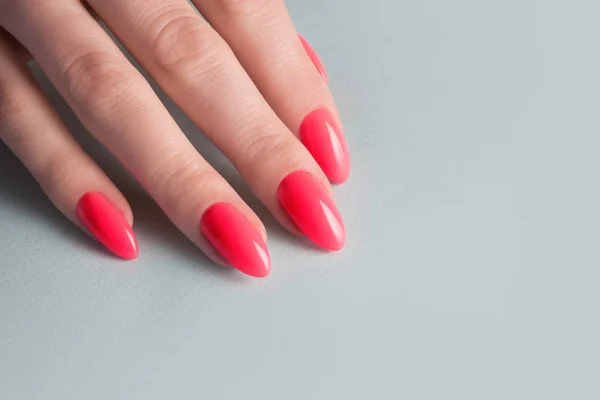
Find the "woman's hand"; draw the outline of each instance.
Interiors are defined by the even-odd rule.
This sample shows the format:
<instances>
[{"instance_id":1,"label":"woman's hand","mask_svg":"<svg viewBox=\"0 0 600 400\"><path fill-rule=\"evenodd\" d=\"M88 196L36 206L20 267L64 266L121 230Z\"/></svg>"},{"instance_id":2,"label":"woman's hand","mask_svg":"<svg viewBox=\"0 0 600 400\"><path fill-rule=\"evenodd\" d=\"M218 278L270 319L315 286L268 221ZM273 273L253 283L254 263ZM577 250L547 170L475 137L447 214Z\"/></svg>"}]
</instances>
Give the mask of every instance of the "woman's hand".
<instances>
[{"instance_id":1,"label":"woman's hand","mask_svg":"<svg viewBox=\"0 0 600 400\"><path fill-rule=\"evenodd\" d=\"M133 214L125 198L89 156L74 141L30 75L14 38L32 55L87 129L135 176L173 222L191 240L217 263L232 265L246 274L263 278L271 271L263 223L219 174L193 148L140 73L129 62L80 0L0 0L0 24L5 31L0 39L0 137L24 163L53 202L70 220L87 230L115 254L128 259L137 257L138 247L132 230ZM335 104L325 81L325 72L315 52L296 33L282 0L193 0L209 26L185 0L87 0L88 6L95 12L176 103L233 163L257 196L289 232L302 233L324 249L338 250L344 245L345 235L342 219L333 201L328 180L341 184L349 175L349 156Z\"/></svg>"}]
</instances>

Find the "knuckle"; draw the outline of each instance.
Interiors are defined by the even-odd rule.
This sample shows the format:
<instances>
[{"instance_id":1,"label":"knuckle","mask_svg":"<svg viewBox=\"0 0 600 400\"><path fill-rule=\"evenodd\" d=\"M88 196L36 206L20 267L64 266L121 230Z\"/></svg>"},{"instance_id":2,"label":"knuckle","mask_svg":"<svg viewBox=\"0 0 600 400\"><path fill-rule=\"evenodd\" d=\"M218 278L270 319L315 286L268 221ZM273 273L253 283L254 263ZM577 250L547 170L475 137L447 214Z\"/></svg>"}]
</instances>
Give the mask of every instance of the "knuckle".
<instances>
[{"instance_id":1,"label":"knuckle","mask_svg":"<svg viewBox=\"0 0 600 400\"><path fill-rule=\"evenodd\" d=\"M184 76L194 75L212 68L219 63L222 47L219 37L208 29L198 15L190 12L176 9L167 11L153 18L146 31L152 56L152 61L161 72L173 75Z\"/></svg>"},{"instance_id":2,"label":"knuckle","mask_svg":"<svg viewBox=\"0 0 600 400\"><path fill-rule=\"evenodd\" d=\"M82 105L92 114L101 116L109 113L133 92L132 88L135 76L132 72L132 67L125 62L106 52L92 51L73 56L65 64L62 82L63 86L76 104Z\"/></svg>"},{"instance_id":3,"label":"knuckle","mask_svg":"<svg viewBox=\"0 0 600 400\"><path fill-rule=\"evenodd\" d=\"M148 184L152 190L160 194L167 207L176 208L175 203L185 207L187 202L195 202L197 198L206 192L209 184L213 182L216 174L213 170L203 167L198 163L188 157L177 154L173 156L166 158L164 163L151 174L148 179Z\"/></svg>"},{"instance_id":4,"label":"knuckle","mask_svg":"<svg viewBox=\"0 0 600 400\"><path fill-rule=\"evenodd\" d=\"M290 141L280 132L272 127L259 130L267 133L262 133L251 135L249 139L242 146L243 151L248 160L253 163L267 159L275 159L292 152Z\"/></svg>"},{"instance_id":5,"label":"knuckle","mask_svg":"<svg viewBox=\"0 0 600 400\"><path fill-rule=\"evenodd\" d=\"M219 3L225 12L232 15L246 15L259 12L264 9L281 0L219 0Z\"/></svg>"}]
</instances>

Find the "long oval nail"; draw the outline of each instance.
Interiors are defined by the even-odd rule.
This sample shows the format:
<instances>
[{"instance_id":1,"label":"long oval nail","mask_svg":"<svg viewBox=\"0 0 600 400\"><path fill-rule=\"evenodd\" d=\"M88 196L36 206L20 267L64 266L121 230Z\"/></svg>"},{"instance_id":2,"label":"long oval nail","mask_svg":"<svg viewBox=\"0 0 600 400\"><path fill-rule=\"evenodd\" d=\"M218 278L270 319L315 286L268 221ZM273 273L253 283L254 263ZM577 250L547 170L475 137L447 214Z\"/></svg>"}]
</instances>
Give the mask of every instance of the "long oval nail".
<instances>
[{"instance_id":1,"label":"long oval nail","mask_svg":"<svg viewBox=\"0 0 600 400\"><path fill-rule=\"evenodd\" d=\"M204 213L201 219L201 230L208 240L225 259L232 266L247 275L260 278L265 277L270 273L271 265L268 250L264 241L248 219L234 206L228 203L216 203L208 208Z\"/></svg>"},{"instance_id":2,"label":"long oval nail","mask_svg":"<svg viewBox=\"0 0 600 400\"><path fill-rule=\"evenodd\" d=\"M348 178L350 171L350 160L348 147L341 128L336 122L334 117L329 110L322 108L313 111L305 117L300 127L300 136L301 140L317 162L325 174L332 182L339 183L345 182Z\"/></svg>"},{"instance_id":3,"label":"long oval nail","mask_svg":"<svg viewBox=\"0 0 600 400\"><path fill-rule=\"evenodd\" d=\"M328 83L328 79L326 71L324 66L318 54L314 49L305 39L302 35L298 34L300 40L303 46L309 57L320 74L325 82Z\"/></svg>"},{"instance_id":4,"label":"long oval nail","mask_svg":"<svg viewBox=\"0 0 600 400\"><path fill-rule=\"evenodd\" d=\"M311 240L319 246L332 251L339 251L345 244L345 230L342 218L333 200L321 182L310 173L303 171L297 171L291 173L283 179L278 188L278 197L281 204L298 228Z\"/></svg>"},{"instance_id":5,"label":"long oval nail","mask_svg":"<svg viewBox=\"0 0 600 400\"><path fill-rule=\"evenodd\" d=\"M136 238L131 227L126 219L116 207L103 195L97 192L89 192L82 196L77 205L76 210L78 216L81 221L95 238L99 241L109 250L118 256L127 259L135 259L138 255L138 246Z\"/></svg>"}]
</instances>

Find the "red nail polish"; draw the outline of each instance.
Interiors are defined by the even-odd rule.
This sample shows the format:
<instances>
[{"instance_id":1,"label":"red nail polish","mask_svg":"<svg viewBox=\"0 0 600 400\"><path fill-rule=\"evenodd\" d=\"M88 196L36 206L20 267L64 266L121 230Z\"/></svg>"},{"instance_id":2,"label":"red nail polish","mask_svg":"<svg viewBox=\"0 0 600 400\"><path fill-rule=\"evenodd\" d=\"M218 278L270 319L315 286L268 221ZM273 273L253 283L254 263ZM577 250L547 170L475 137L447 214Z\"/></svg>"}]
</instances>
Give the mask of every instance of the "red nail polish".
<instances>
[{"instance_id":1,"label":"red nail polish","mask_svg":"<svg viewBox=\"0 0 600 400\"><path fill-rule=\"evenodd\" d=\"M303 46L308 55L316 68L321 75L326 84L328 83L328 79L326 71L324 66L320 58L317 53L307 41L299 34L298 35Z\"/></svg>"},{"instance_id":2,"label":"red nail polish","mask_svg":"<svg viewBox=\"0 0 600 400\"><path fill-rule=\"evenodd\" d=\"M248 275L259 278L266 277L270 272L270 259L267 247L261 236L246 217L232 205L228 203L216 203L205 211L201 219L201 231L227 262L240 271Z\"/></svg>"},{"instance_id":3,"label":"red nail polish","mask_svg":"<svg viewBox=\"0 0 600 400\"><path fill-rule=\"evenodd\" d=\"M333 116L327 109L322 108L313 111L304 119L300 127L300 137L302 142L312 155L328 178L333 182L338 183L342 183L347 180L350 170L350 159L347 145L341 129L336 122Z\"/></svg>"},{"instance_id":4,"label":"red nail polish","mask_svg":"<svg viewBox=\"0 0 600 400\"><path fill-rule=\"evenodd\" d=\"M135 259L138 255L138 246L136 238L131 227L126 219L116 207L102 194L95 192L90 192L82 196L77 205L76 211L79 218L96 239L102 243L109 250L115 254L125 259Z\"/></svg>"},{"instance_id":5,"label":"red nail polish","mask_svg":"<svg viewBox=\"0 0 600 400\"><path fill-rule=\"evenodd\" d=\"M299 229L316 244L326 249L335 251L339 250L344 246L345 238L345 230L342 218L333 200L321 182L310 173L303 171L297 171L288 175L280 184L278 191L278 196L282 205Z\"/></svg>"}]
</instances>

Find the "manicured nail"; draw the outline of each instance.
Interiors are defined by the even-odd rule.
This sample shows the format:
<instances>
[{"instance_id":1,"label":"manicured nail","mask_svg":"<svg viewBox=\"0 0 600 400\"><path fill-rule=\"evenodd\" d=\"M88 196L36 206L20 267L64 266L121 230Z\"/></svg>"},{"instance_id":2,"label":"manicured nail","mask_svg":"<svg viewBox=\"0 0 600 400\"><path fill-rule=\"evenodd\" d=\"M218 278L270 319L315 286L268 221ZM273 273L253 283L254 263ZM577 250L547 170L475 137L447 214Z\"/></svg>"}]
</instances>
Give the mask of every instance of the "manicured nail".
<instances>
[{"instance_id":1,"label":"manicured nail","mask_svg":"<svg viewBox=\"0 0 600 400\"><path fill-rule=\"evenodd\" d=\"M300 34L298 35L303 46L308 55L316 68L321 75L325 83L328 83L328 79L326 71L322 62L316 51L312 47Z\"/></svg>"},{"instance_id":2,"label":"manicured nail","mask_svg":"<svg viewBox=\"0 0 600 400\"><path fill-rule=\"evenodd\" d=\"M124 216L120 212L102 193L90 192L82 196L77 205L76 210L78 216L81 221L95 238L103 244L109 250L115 254L125 259L135 259L138 255L138 246L136 238L131 227Z\"/></svg>"},{"instance_id":3,"label":"manicured nail","mask_svg":"<svg viewBox=\"0 0 600 400\"><path fill-rule=\"evenodd\" d=\"M344 246L345 238L345 230L342 218L333 200L321 182L310 173L303 171L297 171L288 175L279 185L278 196L283 207L300 230L317 245L326 249L335 251L339 250Z\"/></svg>"},{"instance_id":4,"label":"manicured nail","mask_svg":"<svg viewBox=\"0 0 600 400\"><path fill-rule=\"evenodd\" d=\"M225 259L230 264L235 268L248 275L260 278L266 277L270 272L270 257L265 243L261 236L246 217L232 205L228 203L216 203L205 211L201 219L201 230L208 240Z\"/></svg>"},{"instance_id":5,"label":"manicured nail","mask_svg":"<svg viewBox=\"0 0 600 400\"><path fill-rule=\"evenodd\" d=\"M336 122L332 114L327 109L321 108L313 111L304 119L300 127L300 137L302 142L312 155L328 178L333 182L338 183L342 183L347 180L350 170L350 160L348 148L341 128Z\"/></svg>"}]
</instances>

